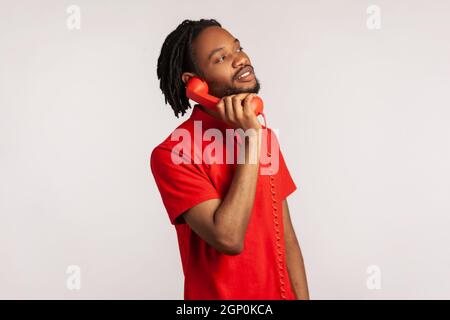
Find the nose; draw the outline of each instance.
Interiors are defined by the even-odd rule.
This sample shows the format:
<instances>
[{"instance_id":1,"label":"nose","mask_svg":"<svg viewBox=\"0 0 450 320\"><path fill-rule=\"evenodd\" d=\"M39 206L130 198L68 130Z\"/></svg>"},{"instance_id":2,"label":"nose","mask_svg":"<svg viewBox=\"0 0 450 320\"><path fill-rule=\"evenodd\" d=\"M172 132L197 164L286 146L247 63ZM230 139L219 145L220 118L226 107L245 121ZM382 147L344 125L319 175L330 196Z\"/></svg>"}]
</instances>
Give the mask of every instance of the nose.
<instances>
[{"instance_id":1,"label":"nose","mask_svg":"<svg viewBox=\"0 0 450 320\"><path fill-rule=\"evenodd\" d=\"M236 68L241 66L248 65L250 64L249 60L246 56L246 55L240 52L238 53L237 53L233 61L233 67Z\"/></svg>"}]
</instances>

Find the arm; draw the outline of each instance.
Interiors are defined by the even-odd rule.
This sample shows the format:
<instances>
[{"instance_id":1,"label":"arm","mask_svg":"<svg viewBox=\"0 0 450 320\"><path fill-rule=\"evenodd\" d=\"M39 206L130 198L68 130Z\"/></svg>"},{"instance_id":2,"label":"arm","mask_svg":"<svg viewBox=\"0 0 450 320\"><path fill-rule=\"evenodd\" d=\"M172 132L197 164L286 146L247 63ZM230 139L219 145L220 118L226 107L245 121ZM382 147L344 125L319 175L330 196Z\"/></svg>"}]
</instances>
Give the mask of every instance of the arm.
<instances>
[{"instance_id":1,"label":"arm","mask_svg":"<svg viewBox=\"0 0 450 320\"><path fill-rule=\"evenodd\" d=\"M196 233L209 244L224 253L232 255L239 254L243 249L245 235L253 205L255 196L259 164L259 160L255 163L248 163L247 150L249 146L259 142L250 137L246 145L246 161L242 164L238 164L229 189L224 199L214 199L208 200L197 205L186 211L183 216L185 220Z\"/></svg>"},{"instance_id":2,"label":"arm","mask_svg":"<svg viewBox=\"0 0 450 320\"><path fill-rule=\"evenodd\" d=\"M243 250L245 235L253 207L259 171L260 141L259 131L261 126L251 108L250 101L254 94L241 94L233 96L229 96L219 102L218 108L221 119L232 124L236 128L241 128L245 131L249 129L254 129L256 134L245 136L244 150L245 154L244 163L237 163L234 175L228 191L224 199L210 199L186 211L183 216L193 231L209 244L221 252L232 255L239 254Z\"/></svg>"},{"instance_id":3,"label":"arm","mask_svg":"<svg viewBox=\"0 0 450 320\"><path fill-rule=\"evenodd\" d=\"M286 262L290 280L291 283L296 296L298 300L309 300L309 294L306 273L302 254L291 220L287 201L286 198L283 202L283 218L286 253Z\"/></svg>"}]
</instances>

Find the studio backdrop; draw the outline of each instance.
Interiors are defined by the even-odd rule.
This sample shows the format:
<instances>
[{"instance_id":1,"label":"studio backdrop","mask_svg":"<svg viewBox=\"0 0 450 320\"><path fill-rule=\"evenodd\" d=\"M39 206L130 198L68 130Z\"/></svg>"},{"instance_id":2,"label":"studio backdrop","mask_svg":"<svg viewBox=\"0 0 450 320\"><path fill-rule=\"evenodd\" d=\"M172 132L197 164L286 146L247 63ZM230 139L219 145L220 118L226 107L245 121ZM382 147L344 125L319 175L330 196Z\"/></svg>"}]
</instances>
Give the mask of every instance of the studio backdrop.
<instances>
[{"instance_id":1,"label":"studio backdrop","mask_svg":"<svg viewBox=\"0 0 450 320\"><path fill-rule=\"evenodd\" d=\"M298 189L288 197L290 212L304 258L311 299L449 299L450 237L450 62L450 1L438 0L255 1L86 1L0 1L0 299L182 299L184 281L175 228L171 225L149 168L150 151L191 114L178 118L164 101L156 74L156 63L165 37L184 19L214 18L242 42L259 78L269 127L276 129L285 160Z\"/></svg>"}]
</instances>

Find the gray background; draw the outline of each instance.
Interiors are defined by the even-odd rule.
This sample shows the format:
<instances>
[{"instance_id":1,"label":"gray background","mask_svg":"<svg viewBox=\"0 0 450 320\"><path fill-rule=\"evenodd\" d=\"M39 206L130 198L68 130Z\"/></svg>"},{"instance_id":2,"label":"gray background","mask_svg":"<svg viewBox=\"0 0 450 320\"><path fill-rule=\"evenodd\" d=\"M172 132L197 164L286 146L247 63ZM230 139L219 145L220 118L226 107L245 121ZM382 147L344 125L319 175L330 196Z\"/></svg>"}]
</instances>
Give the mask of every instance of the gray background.
<instances>
[{"instance_id":1,"label":"gray background","mask_svg":"<svg viewBox=\"0 0 450 320\"><path fill-rule=\"evenodd\" d=\"M183 299L183 277L175 230L168 219L149 169L149 152L186 118L175 119L169 106L165 106L156 76L156 61L164 38L184 19L215 18L237 38L250 56L261 84L269 126L277 129L286 161L299 189L288 198L291 214L304 256L312 299L339 299L450 298L449 256L450 168L449 88L450 84L450 1L225 1L0 1L0 298L117 299ZM381 8L381 30L368 30L366 8L373 3ZM81 8L81 30L67 29L67 6L74 4ZM66 286L68 265L81 267L81 290L69 290ZM375 264L381 272L381 289L368 289L368 267Z\"/></svg>"}]
</instances>

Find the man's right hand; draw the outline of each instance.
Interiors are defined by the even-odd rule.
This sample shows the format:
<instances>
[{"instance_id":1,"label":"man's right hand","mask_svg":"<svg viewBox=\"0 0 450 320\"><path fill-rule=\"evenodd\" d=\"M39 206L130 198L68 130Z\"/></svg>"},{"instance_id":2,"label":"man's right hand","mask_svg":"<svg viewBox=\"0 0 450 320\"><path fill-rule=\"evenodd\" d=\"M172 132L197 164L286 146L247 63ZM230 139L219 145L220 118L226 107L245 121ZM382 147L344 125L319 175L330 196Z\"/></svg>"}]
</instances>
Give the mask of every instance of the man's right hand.
<instances>
[{"instance_id":1,"label":"man's right hand","mask_svg":"<svg viewBox=\"0 0 450 320\"><path fill-rule=\"evenodd\" d=\"M221 119L236 129L239 128L243 129L245 131L248 129L254 129L258 131L262 127L257 118L250 103L251 99L257 95L253 93L242 93L238 94L226 96L220 99L219 103L217 105L217 109Z\"/></svg>"}]
</instances>

